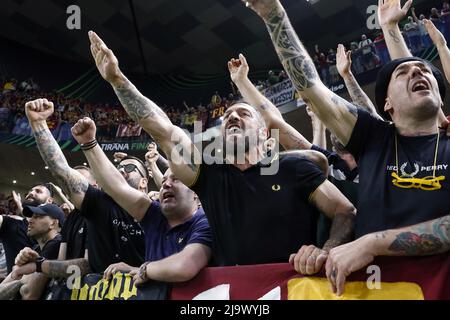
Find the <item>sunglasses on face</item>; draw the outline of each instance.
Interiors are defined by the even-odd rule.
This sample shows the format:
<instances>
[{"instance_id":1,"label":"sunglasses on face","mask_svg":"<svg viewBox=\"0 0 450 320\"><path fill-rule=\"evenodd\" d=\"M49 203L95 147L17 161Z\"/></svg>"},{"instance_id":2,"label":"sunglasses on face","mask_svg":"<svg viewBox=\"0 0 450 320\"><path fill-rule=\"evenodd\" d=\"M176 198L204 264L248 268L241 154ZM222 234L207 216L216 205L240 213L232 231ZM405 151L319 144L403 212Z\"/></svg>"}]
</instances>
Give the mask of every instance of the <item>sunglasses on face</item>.
<instances>
[{"instance_id":1,"label":"sunglasses on face","mask_svg":"<svg viewBox=\"0 0 450 320\"><path fill-rule=\"evenodd\" d=\"M123 169L126 173L130 173L136 170L143 178L147 178L146 177L136 165L131 163L129 164L124 164L126 165L119 164L117 167L118 170Z\"/></svg>"}]
</instances>

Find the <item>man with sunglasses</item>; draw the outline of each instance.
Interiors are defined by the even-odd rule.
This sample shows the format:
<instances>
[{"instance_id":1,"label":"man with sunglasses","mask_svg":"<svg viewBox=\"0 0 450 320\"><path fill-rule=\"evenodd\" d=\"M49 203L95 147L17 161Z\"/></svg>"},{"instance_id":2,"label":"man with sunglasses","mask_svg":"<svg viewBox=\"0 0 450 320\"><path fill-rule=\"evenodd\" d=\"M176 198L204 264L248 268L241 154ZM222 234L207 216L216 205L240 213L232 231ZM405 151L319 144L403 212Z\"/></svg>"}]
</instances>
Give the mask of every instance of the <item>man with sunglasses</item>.
<instances>
[{"instance_id":1,"label":"man with sunglasses","mask_svg":"<svg viewBox=\"0 0 450 320\"><path fill-rule=\"evenodd\" d=\"M39 150L44 161L53 175L69 197L71 201L85 219L88 235L87 247L90 272L101 273L111 264L123 261L132 265L139 265L144 262L145 249L144 234L139 224L109 196L105 192L90 185L88 179L79 172L69 166L60 148L48 128L46 119L52 115L54 111L53 103L44 98L25 103L25 110ZM146 176L141 176L136 169L128 174L122 169L125 178L133 188L139 188L146 191L147 180ZM145 175L144 166L134 159L127 159L121 165L134 164ZM84 259L78 259L73 264L78 265L82 270L86 269ZM107 180L104 184L111 182ZM112 169L117 172L116 168Z\"/></svg>"}]
</instances>

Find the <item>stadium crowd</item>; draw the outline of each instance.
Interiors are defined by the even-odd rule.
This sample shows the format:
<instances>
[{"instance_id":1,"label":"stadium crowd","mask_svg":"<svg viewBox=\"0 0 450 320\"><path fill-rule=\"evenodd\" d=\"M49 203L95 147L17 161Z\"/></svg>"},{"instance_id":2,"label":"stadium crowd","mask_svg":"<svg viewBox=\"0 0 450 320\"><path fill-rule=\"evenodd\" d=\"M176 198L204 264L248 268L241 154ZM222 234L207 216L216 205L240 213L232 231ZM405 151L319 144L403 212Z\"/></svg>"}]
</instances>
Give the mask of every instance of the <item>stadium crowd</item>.
<instances>
[{"instance_id":1,"label":"stadium crowd","mask_svg":"<svg viewBox=\"0 0 450 320\"><path fill-rule=\"evenodd\" d=\"M339 44L334 59L336 73L343 78L352 101L347 101L332 92L326 85L328 75L305 50L291 25L287 14L279 0L246 0L245 5L256 13L266 25L284 71L272 76L274 84L288 76L308 107L314 134L312 143L285 121L276 106L263 95L263 84L253 84L248 77L251 63L242 54L228 61L229 76L242 97L213 95L208 107L186 109L184 125L188 114L205 124L208 120L197 113L200 109L205 114L218 107L223 107L220 124L221 136L214 143L221 145L212 153L199 150L184 131L178 110L160 107L140 93L119 68L118 58L95 32L89 31L90 49L99 73L112 87L122 106L93 105L64 98L59 94L44 94L31 79L17 89L13 81L3 85L2 105L29 123L29 134L34 135L39 152L55 178L54 182L31 186L24 198L15 193L9 198L1 194L0 238L3 243L5 278L0 285L0 299L44 299L53 279L66 279L68 267L77 267L81 274L102 273L105 280L120 272L129 273L137 286L152 280L172 283L189 281L207 266L226 266L289 262L299 274L312 275L324 269L335 294L344 295L346 278L352 273L368 265L378 256L411 256L436 255L450 250L450 233L448 165L449 123L442 111L445 97L445 83L450 77L450 53L446 41L447 29L434 21L436 12L420 20L439 54L443 67L443 73L428 61L414 56L422 45L414 42L410 32L418 22L415 13L403 28L403 37L399 24L408 14L412 0L402 7L399 0L379 0L378 16L390 58L379 71L375 89L376 103L372 103L356 81L354 52ZM109 117L143 129L153 140L144 159L116 153L117 167L107 158L97 141L105 132ZM90 165L70 168L57 142L58 136L51 132L58 121L65 121ZM364 35L360 43L362 69L367 70L376 66L373 55L366 59L364 49L372 43ZM332 150L326 150L325 127L331 132ZM449 7L446 1L438 18L444 21ZM149 179L153 179L159 190L148 190ZM323 55L316 46L317 59ZM278 143L286 150L279 153ZM101 116L112 112L115 117Z\"/></svg>"}]
</instances>

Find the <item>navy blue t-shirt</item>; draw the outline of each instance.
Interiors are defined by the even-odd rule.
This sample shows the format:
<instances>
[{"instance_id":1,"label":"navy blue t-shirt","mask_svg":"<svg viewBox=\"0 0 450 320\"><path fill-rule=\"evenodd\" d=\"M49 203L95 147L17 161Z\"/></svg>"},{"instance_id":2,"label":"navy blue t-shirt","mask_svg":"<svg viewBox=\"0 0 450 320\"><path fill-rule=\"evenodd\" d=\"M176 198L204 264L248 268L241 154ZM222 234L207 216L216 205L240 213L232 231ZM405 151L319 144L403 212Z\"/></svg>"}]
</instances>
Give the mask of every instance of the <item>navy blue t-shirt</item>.
<instances>
[{"instance_id":1,"label":"navy blue t-shirt","mask_svg":"<svg viewBox=\"0 0 450 320\"><path fill-rule=\"evenodd\" d=\"M195 243L199 243L211 247L212 243L212 237L210 228L204 212L202 208L198 209L190 220L171 228L170 227L167 220L161 211L160 203L156 201L152 201L151 205L140 223L145 235L146 252L145 261L157 261L179 252L183 250L185 246Z\"/></svg>"}]
</instances>

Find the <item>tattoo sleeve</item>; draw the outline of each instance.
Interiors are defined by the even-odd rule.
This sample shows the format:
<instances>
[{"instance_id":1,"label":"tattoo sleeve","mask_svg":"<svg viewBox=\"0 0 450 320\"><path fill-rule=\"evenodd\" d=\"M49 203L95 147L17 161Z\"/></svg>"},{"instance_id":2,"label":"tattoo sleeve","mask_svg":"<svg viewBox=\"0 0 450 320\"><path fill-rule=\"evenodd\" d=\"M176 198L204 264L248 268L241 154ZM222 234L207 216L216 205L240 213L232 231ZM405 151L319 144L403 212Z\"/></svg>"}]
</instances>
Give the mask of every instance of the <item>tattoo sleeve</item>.
<instances>
[{"instance_id":1,"label":"tattoo sleeve","mask_svg":"<svg viewBox=\"0 0 450 320\"><path fill-rule=\"evenodd\" d=\"M149 118L154 118L156 115L168 120L170 119L167 116L157 105L147 98L140 93L137 89L129 80L125 80L124 84L120 86L114 88L114 90L121 103L129 115L134 121L138 122L141 120Z\"/></svg>"},{"instance_id":2,"label":"tattoo sleeve","mask_svg":"<svg viewBox=\"0 0 450 320\"><path fill-rule=\"evenodd\" d=\"M86 179L79 174L69 166L58 144L47 127L34 131L34 134L37 145L42 158L49 168L52 173L58 181L59 183L69 195L78 194L82 194L86 192L88 187L88 183Z\"/></svg>"},{"instance_id":3,"label":"tattoo sleeve","mask_svg":"<svg viewBox=\"0 0 450 320\"><path fill-rule=\"evenodd\" d=\"M335 247L351 241L353 237L355 220L355 213L351 212L346 213L336 214L333 220L330 232L330 236L328 241L324 245L323 250L329 251Z\"/></svg>"},{"instance_id":4,"label":"tattoo sleeve","mask_svg":"<svg viewBox=\"0 0 450 320\"><path fill-rule=\"evenodd\" d=\"M277 53L282 64L297 90L302 91L315 85L316 82L320 80L312 60L309 56L306 50L298 38L287 16L285 11L276 7L268 16L266 23L268 30Z\"/></svg>"},{"instance_id":5,"label":"tattoo sleeve","mask_svg":"<svg viewBox=\"0 0 450 320\"><path fill-rule=\"evenodd\" d=\"M20 280L15 280L4 284L0 284L0 300L10 300L15 298L20 289L23 284Z\"/></svg>"},{"instance_id":6,"label":"tattoo sleeve","mask_svg":"<svg viewBox=\"0 0 450 320\"><path fill-rule=\"evenodd\" d=\"M450 216L446 216L441 218L440 218L411 227L397 234L394 241L390 244L389 249L390 251L407 255L428 255L440 253L450 250Z\"/></svg>"},{"instance_id":7,"label":"tattoo sleeve","mask_svg":"<svg viewBox=\"0 0 450 320\"><path fill-rule=\"evenodd\" d=\"M372 114L376 114L376 110L373 104L369 98L360 86L353 75L349 75L349 76L344 78L344 81L351 98L354 104L355 104L362 107Z\"/></svg>"},{"instance_id":8,"label":"tattoo sleeve","mask_svg":"<svg viewBox=\"0 0 450 320\"><path fill-rule=\"evenodd\" d=\"M80 271L80 275L82 276L90 272L89 264L87 259L82 258L80 259L76 259L64 261L54 260L47 260L43 263L42 270L45 275L51 278L66 278L73 274L73 270L69 269L69 267L77 267Z\"/></svg>"}]
</instances>

